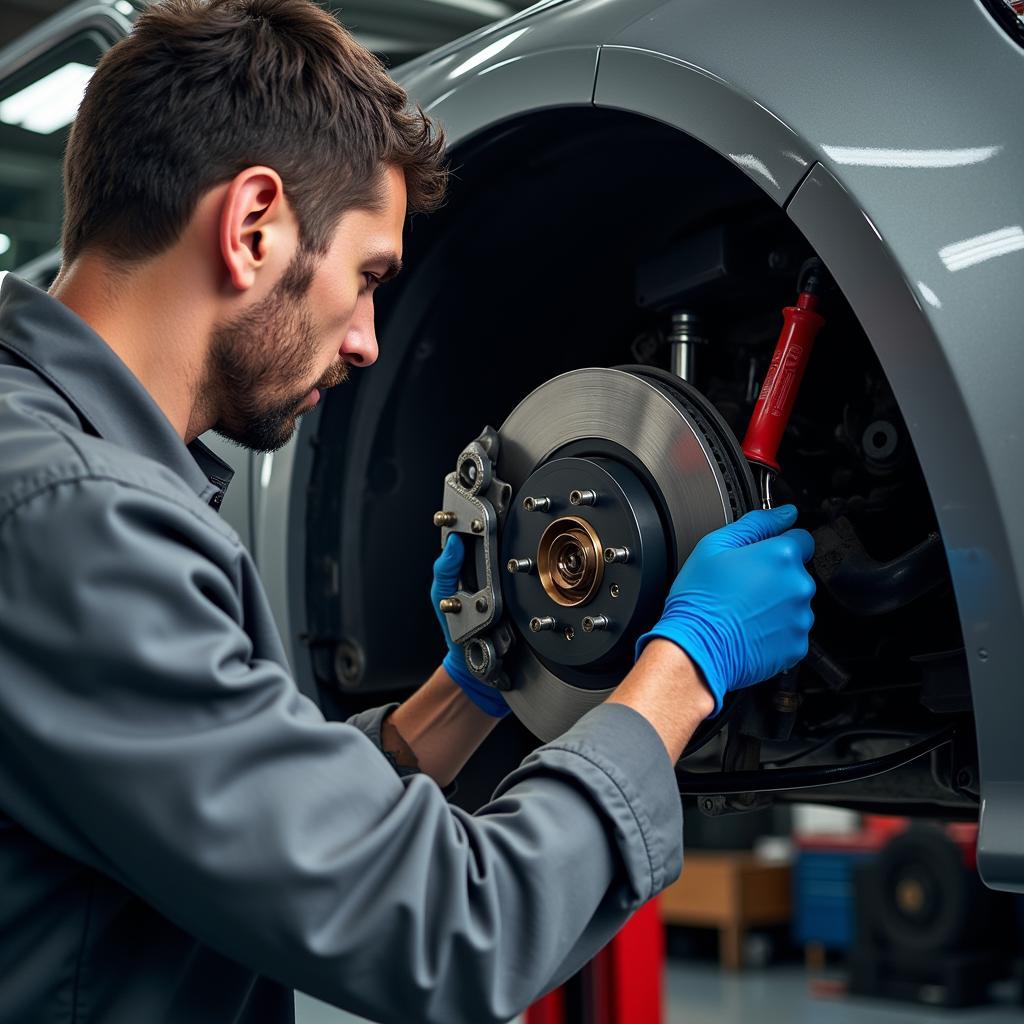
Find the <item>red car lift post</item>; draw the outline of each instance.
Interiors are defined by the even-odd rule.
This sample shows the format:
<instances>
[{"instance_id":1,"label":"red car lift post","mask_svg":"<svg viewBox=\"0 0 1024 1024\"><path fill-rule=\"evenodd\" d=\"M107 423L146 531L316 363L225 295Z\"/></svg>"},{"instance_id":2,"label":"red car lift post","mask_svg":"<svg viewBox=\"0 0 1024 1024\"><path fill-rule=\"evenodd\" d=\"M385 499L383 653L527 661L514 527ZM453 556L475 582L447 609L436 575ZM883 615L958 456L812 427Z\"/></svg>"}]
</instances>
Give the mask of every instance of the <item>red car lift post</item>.
<instances>
[{"instance_id":1,"label":"red car lift post","mask_svg":"<svg viewBox=\"0 0 1024 1024\"><path fill-rule=\"evenodd\" d=\"M525 1024L662 1024L665 957L665 936L655 899L640 908L609 944L567 985L553 991L527 1010ZM578 986L580 996L573 1000L567 989Z\"/></svg>"}]
</instances>

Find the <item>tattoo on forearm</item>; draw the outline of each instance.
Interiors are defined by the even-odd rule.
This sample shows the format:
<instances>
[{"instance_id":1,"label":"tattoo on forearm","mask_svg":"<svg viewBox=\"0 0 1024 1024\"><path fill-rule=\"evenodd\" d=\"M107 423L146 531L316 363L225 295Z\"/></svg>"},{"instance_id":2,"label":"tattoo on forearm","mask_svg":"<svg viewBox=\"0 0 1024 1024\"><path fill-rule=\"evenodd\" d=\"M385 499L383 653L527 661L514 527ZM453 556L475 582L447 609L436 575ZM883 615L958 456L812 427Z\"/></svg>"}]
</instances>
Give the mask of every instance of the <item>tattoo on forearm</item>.
<instances>
[{"instance_id":1,"label":"tattoo on forearm","mask_svg":"<svg viewBox=\"0 0 1024 1024\"><path fill-rule=\"evenodd\" d=\"M405 774L420 771L418 759L413 751L389 717L382 723L381 732L381 746L385 755L401 774Z\"/></svg>"}]
</instances>

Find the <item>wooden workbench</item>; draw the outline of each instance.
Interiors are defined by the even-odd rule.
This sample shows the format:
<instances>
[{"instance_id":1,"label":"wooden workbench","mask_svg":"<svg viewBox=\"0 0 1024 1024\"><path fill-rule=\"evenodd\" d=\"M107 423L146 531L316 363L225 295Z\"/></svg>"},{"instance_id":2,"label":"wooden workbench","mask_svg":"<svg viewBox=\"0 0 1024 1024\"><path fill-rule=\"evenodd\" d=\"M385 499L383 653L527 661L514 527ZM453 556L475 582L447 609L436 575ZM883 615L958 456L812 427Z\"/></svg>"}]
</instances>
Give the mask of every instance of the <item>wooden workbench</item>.
<instances>
[{"instance_id":1,"label":"wooden workbench","mask_svg":"<svg viewBox=\"0 0 1024 1024\"><path fill-rule=\"evenodd\" d=\"M659 903L662 921L667 924L717 928L719 932L720 963L727 969L738 970L742 965L742 950L745 933L752 927L782 924L791 920L791 870L789 865L763 861L746 852L695 852L686 852L682 877L661 895Z\"/></svg>"}]
</instances>

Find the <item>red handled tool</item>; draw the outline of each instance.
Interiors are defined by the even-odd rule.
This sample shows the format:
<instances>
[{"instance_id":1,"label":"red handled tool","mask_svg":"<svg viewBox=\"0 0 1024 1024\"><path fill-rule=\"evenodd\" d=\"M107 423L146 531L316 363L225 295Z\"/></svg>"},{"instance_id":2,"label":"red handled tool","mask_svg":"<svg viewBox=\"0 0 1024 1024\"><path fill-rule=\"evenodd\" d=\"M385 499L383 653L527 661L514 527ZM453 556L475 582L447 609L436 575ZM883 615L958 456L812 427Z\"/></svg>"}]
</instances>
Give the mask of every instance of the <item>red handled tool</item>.
<instances>
[{"instance_id":1,"label":"red handled tool","mask_svg":"<svg viewBox=\"0 0 1024 1024\"><path fill-rule=\"evenodd\" d=\"M812 259L805 264L800 275L800 292L795 305L783 309L784 324L780 333L769 369L764 381L742 445L745 456L759 472L762 506L769 509L772 505L771 482L780 469L777 459L778 448L785 432L816 337L825 321L817 310L827 279L824 267L818 259Z\"/></svg>"}]
</instances>

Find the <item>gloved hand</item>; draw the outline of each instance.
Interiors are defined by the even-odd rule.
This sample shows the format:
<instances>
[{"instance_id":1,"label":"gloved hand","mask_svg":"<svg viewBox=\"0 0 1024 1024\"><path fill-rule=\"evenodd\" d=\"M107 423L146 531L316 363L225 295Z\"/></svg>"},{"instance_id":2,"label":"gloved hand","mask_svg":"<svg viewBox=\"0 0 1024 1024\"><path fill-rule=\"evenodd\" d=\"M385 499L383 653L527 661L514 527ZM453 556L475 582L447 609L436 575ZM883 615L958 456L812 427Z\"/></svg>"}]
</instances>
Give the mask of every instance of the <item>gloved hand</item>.
<instances>
[{"instance_id":1,"label":"gloved hand","mask_svg":"<svg viewBox=\"0 0 1024 1024\"><path fill-rule=\"evenodd\" d=\"M770 510L756 510L700 539L671 587L661 620L637 642L636 657L653 637L662 637L677 643L700 669L715 699L715 716L720 712L725 693L755 684L795 665L808 651L808 634L814 619L809 603L816 586L803 564L813 556L814 540L806 530L790 529L798 517L796 507L789 505Z\"/></svg>"},{"instance_id":2,"label":"gloved hand","mask_svg":"<svg viewBox=\"0 0 1024 1024\"><path fill-rule=\"evenodd\" d=\"M501 692L478 679L468 669L462 647L451 640L446 615L440 611L439 604L442 599L454 595L458 588L458 580L464 557L464 544L459 534L451 533L441 554L434 563L431 600L449 650L443 661L443 666L453 680L459 685L474 704L488 714L498 718L504 717L510 709Z\"/></svg>"}]
</instances>

